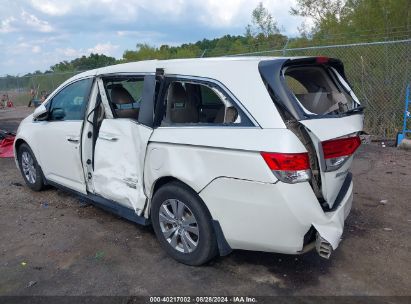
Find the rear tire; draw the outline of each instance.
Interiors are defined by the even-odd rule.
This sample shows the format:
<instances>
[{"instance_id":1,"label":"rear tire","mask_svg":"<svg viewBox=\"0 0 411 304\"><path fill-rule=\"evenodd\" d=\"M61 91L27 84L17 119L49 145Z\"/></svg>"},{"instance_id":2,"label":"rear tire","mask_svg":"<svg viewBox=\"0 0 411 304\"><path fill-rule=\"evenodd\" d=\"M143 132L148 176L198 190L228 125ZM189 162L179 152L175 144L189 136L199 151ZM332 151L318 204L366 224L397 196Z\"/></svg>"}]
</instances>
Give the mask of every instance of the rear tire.
<instances>
[{"instance_id":1,"label":"rear tire","mask_svg":"<svg viewBox=\"0 0 411 304\"><path fill-rule=\"evenodd\" d=\"M152 200L151 215L154 230L159 241L164 250L172 257L183 264L195 266L202 265L216 256L218 252L218 248L210 214L201 199L192 189L181 183L176 182L172 182L163 186L157 190Z\"/></svg>"},{"instance_id":2,"label":"rear tire","mask_svg":"<svg viewBox=\"0 0 411 304\"><path fill-rule=\"evenodd\" d=\"M33 152L27 144L22 144L18 150L18 160L21 173L26 184L29 188L35 191L41 191L45 186L43 178L43 174L41 168L38 164Z\"/></svg>"}]
</instances>

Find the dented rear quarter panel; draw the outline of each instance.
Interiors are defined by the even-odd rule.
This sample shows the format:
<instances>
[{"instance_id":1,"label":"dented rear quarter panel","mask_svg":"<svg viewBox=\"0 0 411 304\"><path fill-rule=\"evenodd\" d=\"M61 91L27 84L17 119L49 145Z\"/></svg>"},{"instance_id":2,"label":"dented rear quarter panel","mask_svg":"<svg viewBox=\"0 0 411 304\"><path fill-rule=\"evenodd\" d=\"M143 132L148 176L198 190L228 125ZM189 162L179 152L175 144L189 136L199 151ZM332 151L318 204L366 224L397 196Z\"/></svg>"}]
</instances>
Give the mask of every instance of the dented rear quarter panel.
<instances>
[{"instance_id":1,"label":"dented rear quarter panel","mask_svg":"<svg viewBox=\"0 0 411 304\"><path fill-rule=\"evenodd\" d=\"M228 127L203 128L189 127L161 127L153 131L147 150L144 172L145 191L148 197L152 197L152 192L156 181L163 177L171 176L178 179L185 183L198 193L213 180L220 177L227 177L269 183L275 183L277 180L270 170L261 156L259 151L296 152L306 152L305 148L294 134L289 129L271 129Z\"/></svg>"}]
</instances>

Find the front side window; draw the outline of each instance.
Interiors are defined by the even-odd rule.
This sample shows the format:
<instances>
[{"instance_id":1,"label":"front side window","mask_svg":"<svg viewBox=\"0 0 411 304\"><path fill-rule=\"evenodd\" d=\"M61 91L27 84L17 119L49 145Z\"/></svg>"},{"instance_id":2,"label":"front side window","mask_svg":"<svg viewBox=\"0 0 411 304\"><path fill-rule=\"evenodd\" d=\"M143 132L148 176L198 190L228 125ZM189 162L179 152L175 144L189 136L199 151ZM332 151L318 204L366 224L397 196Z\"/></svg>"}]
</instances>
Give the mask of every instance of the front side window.
<instances>
[{"instance_id":1,"label":"front side window","mask_svg":"<svg viewBox=\"0 0 411 304\"><path fill-rule=\"evenodd\" d=\"M69 85L64 88L53 97L51 101L51 105L49 111L49 120L53 121L64 120L83 120L88 102L90 92L93 81L92 77L87 79L79 80Z\"/></svg>"},{"instance_id":2,"label":"front side window","mask_svg":"<svg viewBox=\"0 0 411 304\"><path fill-rule=\"evenodd\" d=\"M175 124L241 124L244 120L238 109L222 90L214 86L204 83L177 80L169 82L165 95L165 110L161 125L164 126Z\"/></svg>"}]
</instances>

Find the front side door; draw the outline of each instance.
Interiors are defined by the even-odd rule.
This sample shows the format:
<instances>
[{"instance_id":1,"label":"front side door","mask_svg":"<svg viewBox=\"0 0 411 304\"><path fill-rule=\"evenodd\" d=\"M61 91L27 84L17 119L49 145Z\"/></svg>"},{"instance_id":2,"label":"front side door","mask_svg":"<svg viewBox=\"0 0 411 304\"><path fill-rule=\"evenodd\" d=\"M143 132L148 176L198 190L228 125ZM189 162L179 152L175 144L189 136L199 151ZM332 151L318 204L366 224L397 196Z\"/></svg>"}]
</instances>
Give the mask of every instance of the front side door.
<instances>
[{"instance_id":1,"label":"front side door","mask_svg":"<svg viewBox=\"0 0 411 304\"><path fill-rule=\"evenodd\" d=\"M155 77L150 75L145 77L118 77L111 79L98 80L102 103L108 103L113 110L113 118L104 119L99 130L94 152L94 164L93 185L95 194L111 200L133 210L140 216L146 202L146 196L144 192L143 177L144 161L148 142L152 133L153 107L155 88Z\"/></svg>"},{"instance_id":2,"label":"front side door","mask_svg":"<svg viewBox=\"0 0 411 304\"><path fill-rule=\"evenodd\" d=\"M46 179L82 193L86 193L84 174L81 162L80 140L85 110L88 103L90 91L93 84L93 78L87 78L72 83L65 87L52 98L48 106L49 110L48 120L36 122L38 131L38 144L39 158L41 159L42 169Z\"/></svg>"}]
</instances>

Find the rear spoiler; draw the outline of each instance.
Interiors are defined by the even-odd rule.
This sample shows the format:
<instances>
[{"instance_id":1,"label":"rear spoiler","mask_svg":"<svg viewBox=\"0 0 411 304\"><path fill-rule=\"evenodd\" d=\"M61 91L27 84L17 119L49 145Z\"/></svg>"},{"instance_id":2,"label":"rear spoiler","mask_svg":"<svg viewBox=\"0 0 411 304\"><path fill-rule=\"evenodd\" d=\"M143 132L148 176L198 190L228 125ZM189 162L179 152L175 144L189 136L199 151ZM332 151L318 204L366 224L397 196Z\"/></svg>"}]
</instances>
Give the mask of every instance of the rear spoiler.
<instances>
[{"instance_id":1,"label":"rear spoiler","mask_svg":"<svg viewBox=\"0 0 411 304\"><path fill-rule=\"evenodd\" d=\"M292 116L296 121L307 119L313 117L307 115L298 104L290 92L286 89L286 85L283 78L281 76L281 72L284 67L291 66L298 66L318 64L326 64L336 69L346 82L350 85L345 75L343 63L338 59L326 57L298 57L294 58L284 58L272 60L266 60L259 62L258 68L261 76L270 89L272 97L275 103Z\"/></svg>"},{"instance_id":2,"label":"rear spoiler","mask_svg":"<svg viewBox=\"0 0 411 304\"><path fill-rule=\"evenodd\" d=\"M294 65L292 66L300 65L325 64L332 67L336 69L341 76L346 80L346 76L344 70L344 66L341 60L334 58L327 57L323 56L319 56L315 57L308 57L302 58L288 59L285 63L283 67L289 66Z\"/></svg>"}]
</instances>

